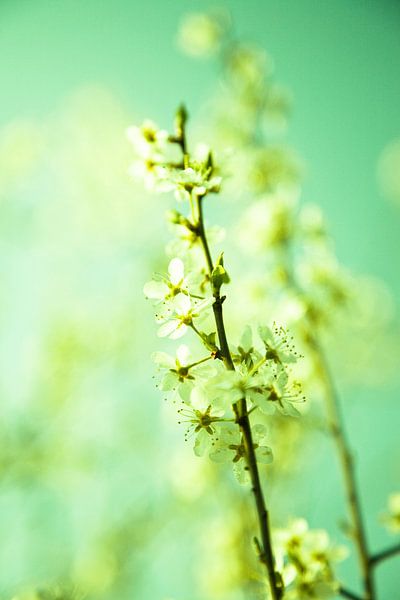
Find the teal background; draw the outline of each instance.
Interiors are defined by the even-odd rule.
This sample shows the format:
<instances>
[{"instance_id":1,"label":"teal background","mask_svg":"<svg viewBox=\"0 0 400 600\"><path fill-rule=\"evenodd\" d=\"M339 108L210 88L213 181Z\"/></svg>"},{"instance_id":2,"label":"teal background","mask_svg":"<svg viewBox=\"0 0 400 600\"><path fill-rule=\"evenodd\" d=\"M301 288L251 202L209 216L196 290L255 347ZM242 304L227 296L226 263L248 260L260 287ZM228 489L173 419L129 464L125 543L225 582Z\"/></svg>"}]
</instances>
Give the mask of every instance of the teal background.
<instances>
[{"instance_id":1,"label":"teal background","mask_svg":"<svg viewBox=\"0 0 400 600\"><path fill-rule=\"evenodd\" d=\"M400 9L398 1L326 0L263 2L251 0L220 3L230 9L241 35L262 44L275 59L279 79L289 85L295 100L295 110L289 136L309 167L305 195L326 209L341 257L352 267L365 269L382 277L399 291L396 267L386 256L400 256L397 213L383 204L378 196L376 181L376 163L382 148L400 133L399 114L400 79L398 75L400 55ZM17 116L45 115L52 111L68 92L88 83L101 83L114 91L139 119L150 115L166 124L179 99L184 99L194 113L214 87L213 68L207 61L195 61L182 55L174 43L177 26L185 12L215 6L211 2L179 1L141 3L137 2L93 0L75 1L1 0L1 38L2 122Z\"/></svg>"},{"instance_id":2,"label":"teal background","mask_svg":"<svg viewBox=\"0 0 400 600\"><path fill-rule=\"evenodd\" d=\"M294 113L288 137L306 163L304 198L322 205L335 241L339 258L348 268L378 276L390 287L396 300L400 291L399 263L400 251L400 210L379 194L376 173L377 161L386 144L400 135L400 4L396 1L327 0L265 1L245 0L220 3L231 10L239 34L262 45L274 57L278 79L289 86L294 96ZM182 55L174 42L179 21L187 11L213 7L214 3L176 0L145 2L122 0L0 0L0 127L20 118L42 121L51 119L75 91L94 84L110 91L126 111L119 117L122 137L125 126L149 116L166 127L178 102L184 100L195 116L214 88L216 71L211 61L198 61ZM346 414L353 443L358 450L359 474L365 500L365 512L370 516L369 533L374 547L379 548L391 541L373 518L383 509L388 493L399 485L398 436L399 425L398 384L393 378L370 390L357 385L346 397ZM146 357L156 344L150 312L140 298L142 282L152 270L151 226L138 233L132 220L132 240L124 257L124 265L131 263L139 290L134 295L135 310L144 313L142 328L149 338L136 352L132 365L135 381L121 382L121 397L127 388L134 396L143 390L156 410L158 399L146 379L152 373ZM314 475L295 480L292 488L304 490L298 507L317 526L324 522L334 527L343 512L338 490L338 477L329 449L321 445L314 458ZM182 532L182 547L175 540L176 559L166 531L162 549L154 549L157 578L150 571L137 598L191 598L190 574L181 578L181 549L190 545L190 536ZM380 566L378 580L382 599L394 600L398 591L394 561ZM149 479L139 493L145 506L159 496L159 480L138 461L134 465L136 479ZM7 361L8 368L20 378L18 362ZM41 532L52 525L44 517L37 526ZM26 584L22 566L13 581ZM105 143L99 119L97 145ZM16 283L17 296L24 294L22 281ZM377 356L382 350L373 338L365 343L376 344ZM7 561L8 551L1 549L2 562ZM149 453L157 452L157 436ZM146 207L141 208L142 219L146 222ZM36 321L34 309L27 321ZM328 479L314 476L329 473ZM129 197L129 181L124 192Z\"/></svg>"}]
</instances>

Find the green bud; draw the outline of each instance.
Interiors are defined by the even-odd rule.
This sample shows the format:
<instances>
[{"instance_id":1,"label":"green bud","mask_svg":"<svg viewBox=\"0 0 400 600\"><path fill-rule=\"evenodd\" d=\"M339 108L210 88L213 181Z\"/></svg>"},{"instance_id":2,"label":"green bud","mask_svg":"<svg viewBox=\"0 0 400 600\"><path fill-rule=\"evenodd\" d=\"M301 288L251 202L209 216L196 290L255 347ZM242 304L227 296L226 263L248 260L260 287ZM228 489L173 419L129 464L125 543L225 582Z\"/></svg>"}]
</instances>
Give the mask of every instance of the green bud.
<instances>
[{"instance_id":1,"label":"green bud","mask_svg":"<svg viewBox=\"0 0 400 600\"><path fill-rule=\"evenodd\" d=\"M177 137L180 139L181 136L188 118L188 113L184 105L183 104L178 107L175 117L175 129Z\"/></svg>"},{"instance_id":2,"label":"green bud","mask_svg":"<svg viewBox=\"0 0 400 600\"><path fill-rule=\"evenodd\" d=\"M211 275L211 283L214 291L219 292L219 291L223 284L227 284L231 281L228 274L224 267L223 260L223 253L221 253L217 260L214 268Z\"/></svg>"}]
</instances>

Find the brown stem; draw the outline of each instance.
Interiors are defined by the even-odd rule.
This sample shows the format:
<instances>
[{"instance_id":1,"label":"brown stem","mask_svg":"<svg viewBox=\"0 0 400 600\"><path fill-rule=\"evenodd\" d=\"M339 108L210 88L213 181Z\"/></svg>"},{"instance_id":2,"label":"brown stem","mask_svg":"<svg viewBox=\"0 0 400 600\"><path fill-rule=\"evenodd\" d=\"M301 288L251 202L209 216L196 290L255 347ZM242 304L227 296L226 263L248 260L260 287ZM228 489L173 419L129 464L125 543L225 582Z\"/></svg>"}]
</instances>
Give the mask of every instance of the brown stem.
<instances>
[{"instance_id":1,"label":"brown stem","mask_svg":"<svg viewBox=\"0 0 400 600\"><path fill-rule=\"evenodd\" d=\"M360 497L356 480L353 458L347 438L339 400L325 355L317 337L312 332L314 326L310 319L306 319L306 327L305 340L307 345L314 357L314 362L319 372L319 377L325 388L324 397L330 432L336 444L337 451L341 465L348 508L352 521L353 535L363 580L364 596L363 600L375 600L376 596L375 587L365 528L362 514ZM303 292L294 275L289 265L286 270L288 285L302 297ZM288 246L285 252L289 252ZM291 260L288 259L288 266Z\"/></svg>"},{"instance_id":2,"label":"brown stem","mask_svg":"<svg viewBox=\"0 0 400 600\"><path fill-rule=\"evenodd\" d=\"M223 310L222 305L225 299L224 295L221 297L219 289L213 291L214 298L213 309L217 330L221 353L224 364L228 370L234 370L234 364L230 352L225 329L223 315ZM201 241L207 264L210 277L213 271L213 262L204 226L203 209L203 197L197 197L198 223L198 234Z\"/></svg>"},{"instance_id":3,"label":"brown stem","mask_svg":"<svg viewBox=\"0 0 400 600\"><path fill-rule=\"evenodd\" d=\"M283 589L279 574L275 569L275 562L271 540L271 533L269 519L269 513L266 507L263 491L261 485L252 436L252 433L248 413L246 399L242 398L236 408L237 414L237 422L241 430L247 459L247 465L250 475L257 511L262 544L260 548L259 559L266 567L270 584L273 600L278 600L282 597Z\"/></svg>"},{"instance_id":4,"label":"brown stem","mask_svg":"<svg viewBox=\"0 0 400 600\"><path fill-rule=\"evenodd\" d=\"M283 591L279 575L275 570L275 562L272 547L268 513L261 485L258 467L256 459L246 401L243 397L234 408L242 435L246 453L247 468L250 474L252 485L252 490L255 500L262 544L261 551L259 555L260 560L266 567L271 592L272 600L281 600ZM223 304L225 297L220 295L220 290L213 290L214 299L213 308L222 359L227 370L235 370L227 339L223 316ZM202 245L210 277L213 271L214 267L204 226L202 197L196 197L198 216L198 234Z\"/></svg>"},{"instance_id":5,"label":"brown stem","mask_svg":"<svg viewBox=\"0 0 400 600\"><path fill-rule=\"evenodd\" d=\"M353 530L353 535L362 574L365 600L376 600L375 587L369 554L367 539L362 514L361 503L356 480L353 458L345 431L338 396L322 349L315 337L309 334L307 342L313 352L315 361L325 390L324 394L327 412L329 428L336 445L343 475L348 507L352 522Z\"/></svg>"}]
</instances>

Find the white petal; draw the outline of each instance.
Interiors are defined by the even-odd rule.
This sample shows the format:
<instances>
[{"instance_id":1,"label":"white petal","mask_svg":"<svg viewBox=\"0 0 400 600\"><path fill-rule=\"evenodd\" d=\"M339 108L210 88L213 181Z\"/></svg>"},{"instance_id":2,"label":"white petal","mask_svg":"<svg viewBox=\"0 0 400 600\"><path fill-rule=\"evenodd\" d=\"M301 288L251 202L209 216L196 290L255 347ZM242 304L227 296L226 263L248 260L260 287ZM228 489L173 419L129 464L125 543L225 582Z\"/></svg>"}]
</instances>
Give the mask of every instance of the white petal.
<instances>
[{"instance_id":1,"label":"white petal","mask_svg":"<svg viewBox=\"0 0 400 600\"><path fill-rule=\"evenodd\" d=\"M190 397L190 401L193 407L198 410L206 410L209 404L209 400L204 389L204 388L197 386L193 388Z\"/></svg>"},{"instance_id":2,"label":"white petal","mask_svg":"<svg viewBox=\"0 0 400 600\"><path fill-rule=\"evenodd\" d=\"M173 258L169 264L168 270L170 277L170 281L175 285L179 284L183 280L184 276L184 264L180 258Z\"/></svg>"},{"instance_id":3,"label":"white petal","mask_svg":"<svg viewBox=\"0 0 400 600\"><path fill-rule=\"evenodd\" d=\"M165 374L165 375L162 380L161 385L161 390L164 391L170 391L176 388L178 384L178 379L177 374L171 371L170 371Z\"/></svg>"},{"instance_id":4,"label":"white petal","mask_svg":"<svg viewBox=\"0 0 400 600\"><path fill-rule=\"evenodd\" d=\"M207 191L205 186L203 185L198 185L193 188L194 195L195 194L199 196L201 195L201 196L205 194L206 192Z\"/></svg>"},{"instance_id":5,"label":"white petal","mask_svg":"<svg viewBox=\"0 0 400 600\"><path fill-rule=\"evenodd\" d=\"M173 357L164 352L154 352L151 357L154 362L160 366L166 368L170 369L175 367L175 361Z\"/></svg>"},{"instance_id":6,"label":"white petal","mask_svg":"<svg viewBox=\"0 0 400 600\"><path fill-rule=\"evenodd\" d=\"M213 298L208 298L204 300L195 305L195 312L196 314L200 314L200 313L208 308L213 304L214 300Z\"/></svg>"},{"instance_id":7,"label":"white petal","mask_svg":"<svg viewBox=\"0 0 400 600\"><path fill-rule=\"evenodd\" d=\"M264 343L269 344L273 341L273 336L272 332L269 327L265 326L259 326L258 328L258 332L261 339Z\"/></svg>"},{"instance_id":8,"label":"white petal","mask_svg":"<svg viewBox=\"0 0 400 600\"><path fill-rule=\"evenodd\" d=\"M173 339L178 339L183 336L186 332L187 330L187 325L181 322L178 322L178 324L174 331L170 334L170 338Z\"/></svg>"},{"instance_id":9,"label":"white petal","mask_svg":"<svg viewBox=\"0 0 400 600\"><path fill-rule=\"evenodd\" d=\"M144 286L143 291L145 295L149 298L154 299L161 299L165 298L168 294L169 290L168 286L164 283L159 281L153 281L147 282Z\"/></svg>"},{"instance_id":10,"label":"white petal","mask_svg":"<svg viewBox=\"0 0 400 600\"><path fill-rule=\"evenodd\" d=\"M189 297L187 295L183 294L178 294L176 297L175 301L175 305L177 313L181 315L187 315L191 308L191 301Z\"/></svg>"},{"instance_id":11,"label":"white petal","mask_svg":"<svg viewBox=\"0 0 400 600\"><path fill-rule=\"evenodd\" d=\"M271 415L275 413L275 407L273 402L265 400L265 398L264 397L264 401L259 403L259 405L258 405L260 409L264 414Z\"/></svg>"},{"instance_id":12,"label":"white petal","mask_svg":"<svg viewBox=\"0 0 400 600\"><path fill-rule=\"evenodd\" d=\"M174 194L177 201L180 202L188 201L190 199L190 195L188 191L181 187L179 187L176 189Z\"/></svg>"},{"instance_id":13,"label":"white petal","mask_svg":"<svg viewBox=\"0 0 400 600\"><path fill-rule=\"evenodd\" d=\"M198 456L203 456L204 454L211 444L212 438L210 434L203 428L198 432L196 439L194 447L194 453Z\"/></svg>"},{"instance_id":14,"label":"white petal","mask_svg":"<svg viewBox=\"0 0 400 600\"><path fill-rule=\"evenodd\" d=\"M307 532L308 530L308 524L306 520L302 518L301 518L293 520L290 527L290 528L293 534L297 536L301 536Z\"/></svg>"},{"instance_id":15,"label":"white petal","mask_svg":"<svg viewBox=\"0 0 400 600\"><path fill-rule=\"evenodd\" d=\"M177 359L181 365L185 366L189 363L190 351L187 345L181 344L177 349L176 353Z\"/></svg>"},{"instance_id":16,"label":"white petal","mask_svg":"<svg viewBox=\"0 0 400 600\"><path fill-rule=\"evenodd\" d=\"M153 168L152 172L156 181L156 188L158 192L163 193L171 192L174 188L174 184L168 179L168 172L165 168L161 167Z\"/></svg>"},{"instance_id":17,"label":"white petal","mask_svg":"<svg viewBox=\"0 0 400 600\"><path fill-rule=\"evenodd\" d=\"M196 377L199 377L203 379L209 379L214 376L216 372L216 368L213 366L206 363L194 367L194 372L195 370Z\"/></svg>"},{"instance_id":18,"label":"white petal","mask_svg":"<svg viewBox=\"0 0 400 600\"><path fill-rule=\"evenodd\" d=\"M294 417L299 417L300 413L290 402L286 401L282 401L283 407L282 411L281 412L286 415Z\"/></svg>"},{"instance_id":19,"label":"white petal","mask_svg":"<svg viewBox=\"0 0 400 600\"><path fill-rule=\"evenodd\" d=\"M241 337L240 344L242 348L246 351L249 351L252 346L252 332L251 328L248 324L245 328L243 333Z\"/></svg>"},{"instance_id":20,"label":"white petal","mask_svg":"<svg viewBox=\"0 0 400 600\"><path fill-rule=\"evenodd\" d=\"M253 405L260 406L262 405L265 399L264 395L261 393L253 390L249 390L246 395L246 397L250 399Z\"/></svg>"},{"instance_id":21,"label":"white petal","mask_svg":"<svg viewBox=\"0 0 400 600\"><path fill-rule=\"evenodd\" d=\"M165 337L171 335L176 329L179 325L180 321L176 319L171 319L173 320L168 321L165 323L159 328L157 333L158 337Z\"/></svg>"},{"instance_id":22,"label":"white petal","mask_svg":"<svg viewBox=\"0 0 400 600\"><path fill-rule=\"evenodd\" d=\"M179 387L179 395L182 400L187 404L191 403L190 402L190 398L191 392L193 388L193 384L189 381L185 381L185 382L180 384Z\"/></svg>"},{"instance_id":23,"label":"white petal","mask_svg":"<svg viewBox=\"0 0 400 600\"><path fill-rule=\"evenodd\" d=\"M129 141L133 144L136 149L136 150L140 149L143 145L144 140L141 131L139 127L135 126L130 126L126 131L126 135Z\"/></svg>"}]
</instances>

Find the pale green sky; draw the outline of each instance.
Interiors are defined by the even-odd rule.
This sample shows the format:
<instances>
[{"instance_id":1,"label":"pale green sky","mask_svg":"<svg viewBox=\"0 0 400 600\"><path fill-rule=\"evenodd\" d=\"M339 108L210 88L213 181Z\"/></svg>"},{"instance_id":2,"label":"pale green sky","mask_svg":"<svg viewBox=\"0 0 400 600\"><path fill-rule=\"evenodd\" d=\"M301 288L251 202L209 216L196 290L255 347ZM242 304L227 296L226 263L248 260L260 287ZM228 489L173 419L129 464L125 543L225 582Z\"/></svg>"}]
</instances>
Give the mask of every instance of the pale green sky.
<instances>
[{"instance_id":1,"label":"pale green sky","mask_svg":"<svg viewBox=\"0 0 400 600\"><path fill-rule=\"evenodd\" d=\"M339 255L350 267L380 275L400 292L400 287L395 257L400 256L399 213L379 196L376 180L376 162L385 143L400 135L400 3L388 0L302 0L290 1L232 0L219 4L232 10L239 34L262 44L274 56L278 78L292 89L296 106L289 136L307 163L306 197L321 204L326 211L337 242ZM0 75L2 86L0 122L33 115L46 115L56 109L68 93L83 85L98 83L110 87L140 119L149 114L166 123L178 100L183 99L195 111L214 86L213 67L208 63L182 56L174 43L177 25L185 11L216 5L212 2L179 0L144 2L119 0L2 0L0 7Z\"/></svg>"}]
</instances>

